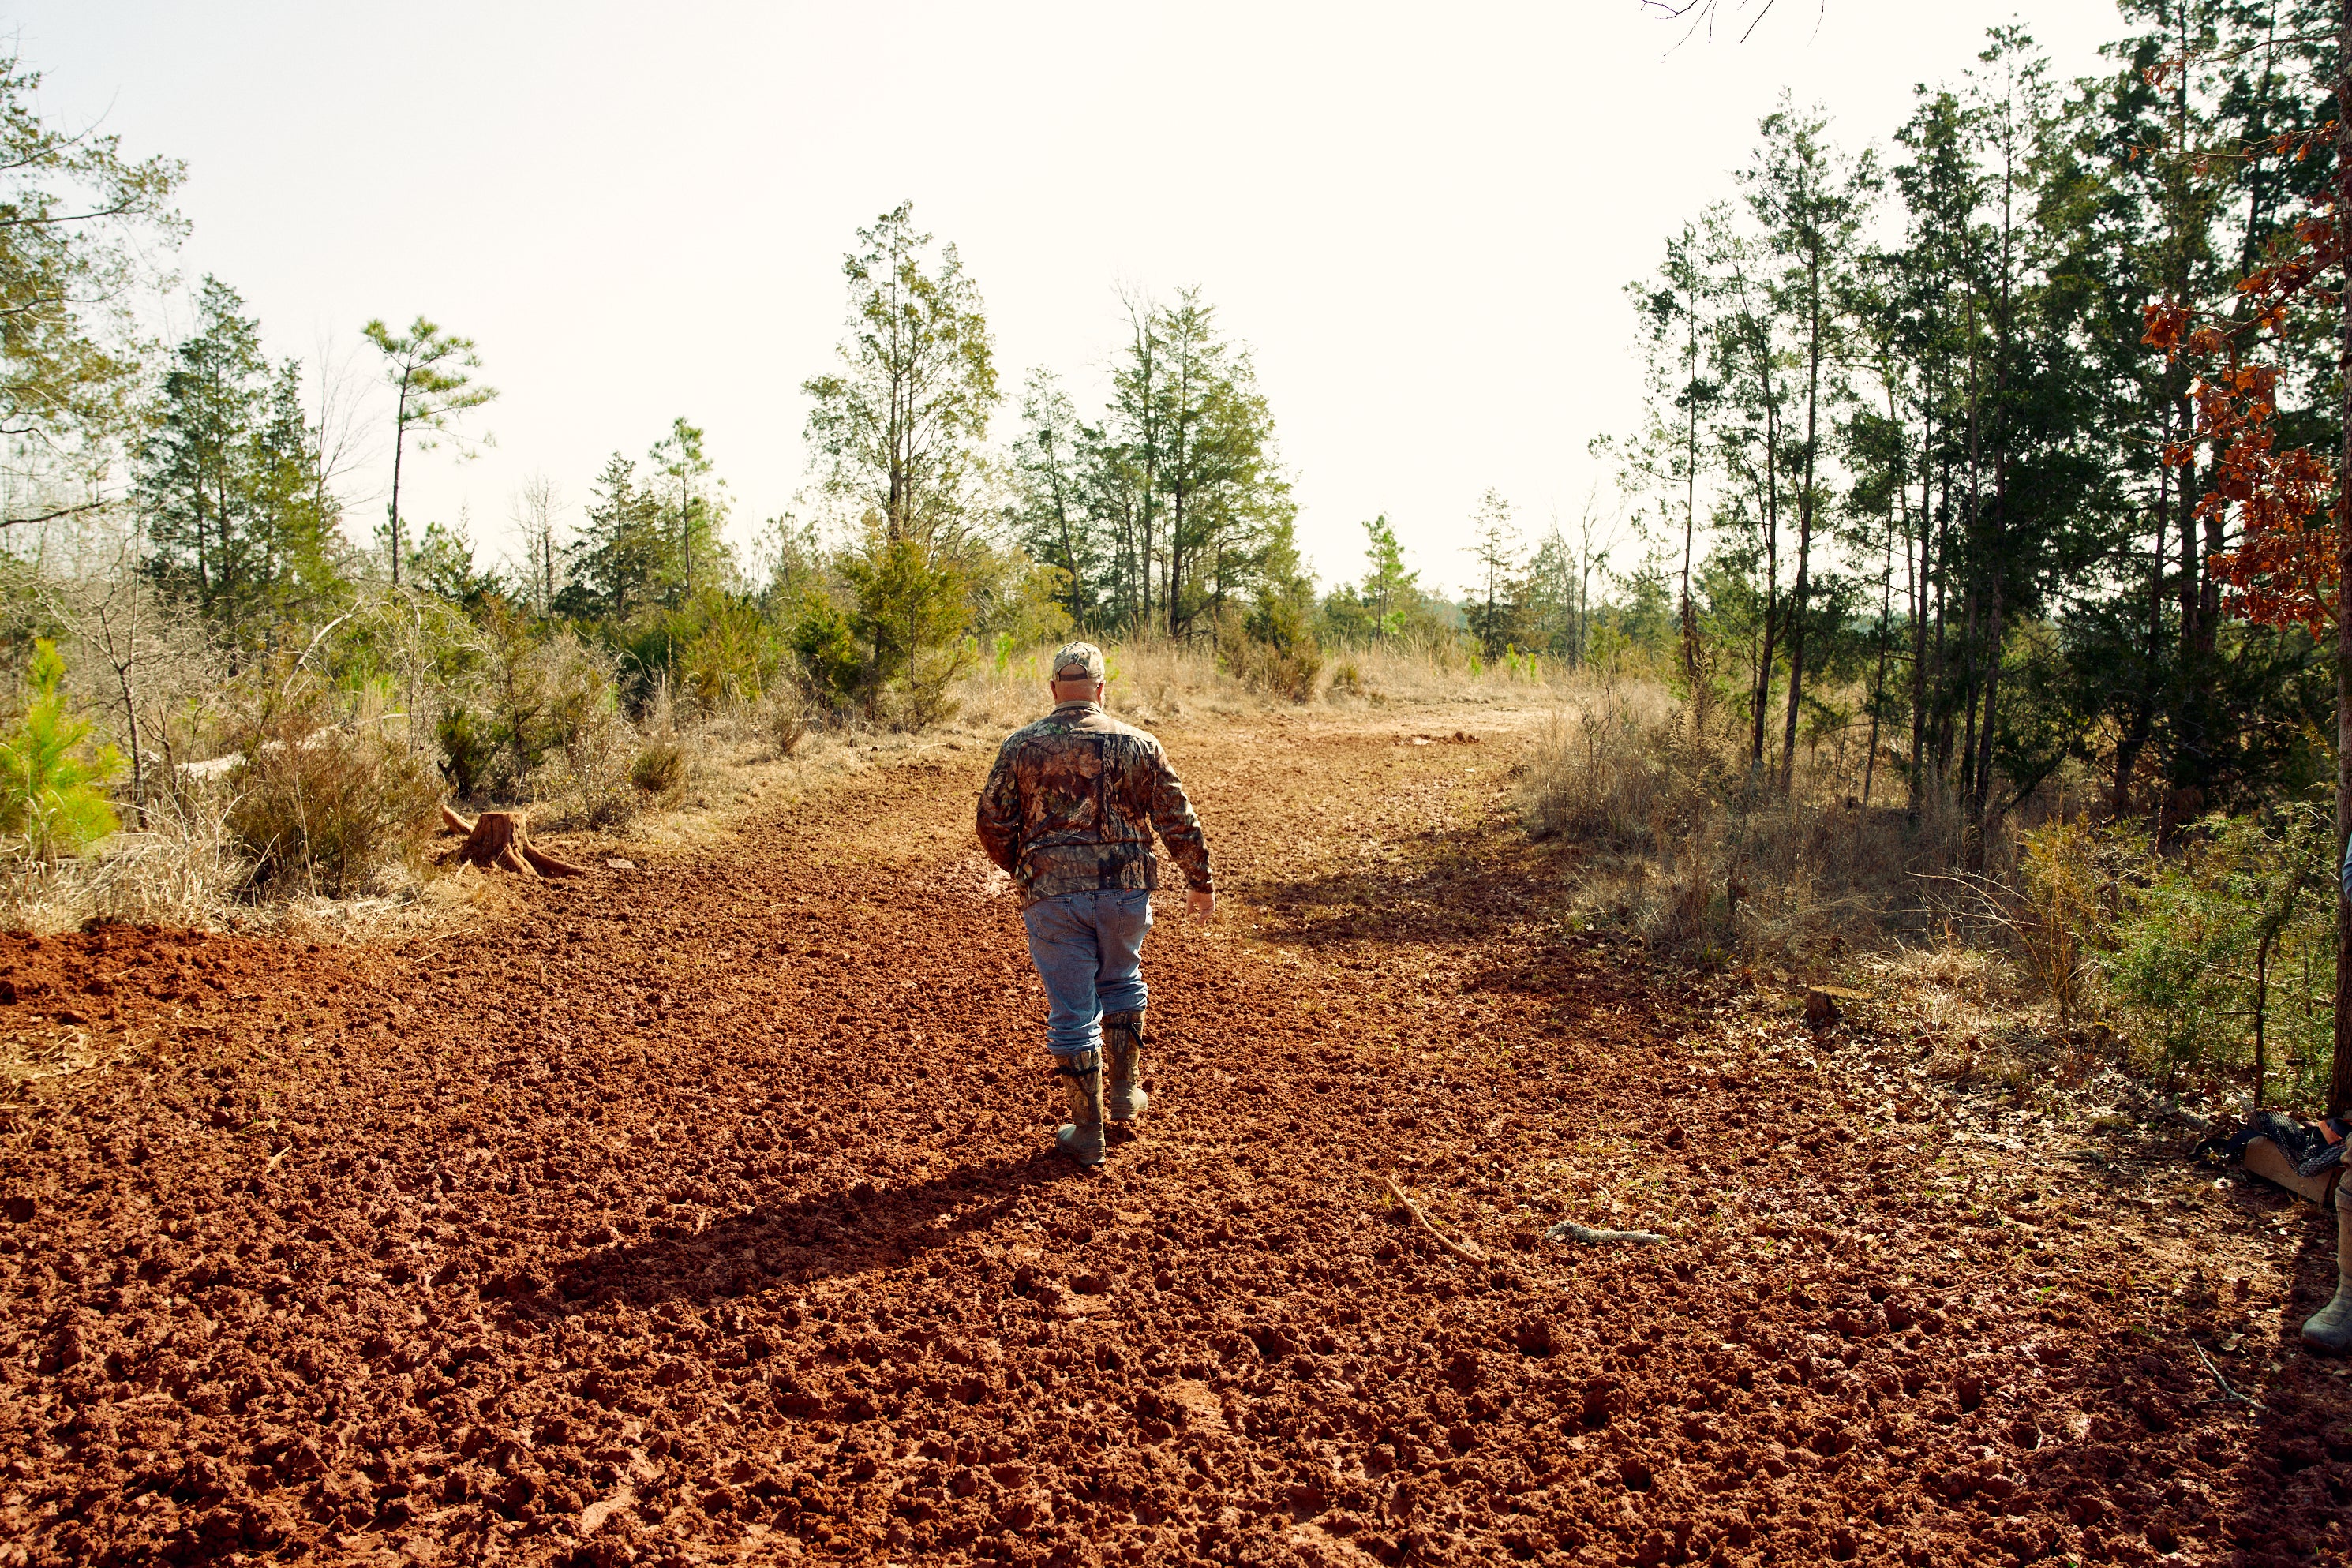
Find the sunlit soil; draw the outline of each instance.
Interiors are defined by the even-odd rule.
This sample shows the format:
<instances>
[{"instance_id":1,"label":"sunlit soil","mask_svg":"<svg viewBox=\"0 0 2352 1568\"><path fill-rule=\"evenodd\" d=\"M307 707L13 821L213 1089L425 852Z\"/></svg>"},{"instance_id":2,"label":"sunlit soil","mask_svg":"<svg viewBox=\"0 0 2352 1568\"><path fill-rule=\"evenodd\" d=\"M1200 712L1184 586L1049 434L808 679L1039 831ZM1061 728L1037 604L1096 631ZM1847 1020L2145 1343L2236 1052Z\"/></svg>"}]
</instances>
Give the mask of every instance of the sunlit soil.
<instances>
[{"instance_id":1,"label":"sunlit soil","mask_svg":"<svg viewBox=\"0 0 2352 1568\"><path fill-rule=\"evenodd\" d=\"M1234 717L1161 730L1204 815L1228 894L1216 928L1185 926L1171 891L1150 950L1152 1111L1092 1175L1057 1160L1038 989L1010 898L970 838L985 739L906 743L812 779L743 760L700 824L550 847L597 864L585 883L498 887L447 929L373 945L110 930L0 948L0 1039L16 1042L0 1126L0 1562L297 1560L1259 1562L1888 1562L2342 1560L2352 1443L2344 1368L2303 1354L2294 1327L2333 1288L2333 1220L2189 1166L2179 1130L1937 1070L1900 975L1858 968L1843 1020L1816 1033L1781 980L1700 971L1579 927L1572 855L1526 842L1508 819L1510 777L1542 715L1493 706ZM1664 1232L1657 1247L1549 1242L1558 1220ZM1391 1178L1475 1264L1405 1222L1381 1179Z\"/></svg>"}]
</instances>

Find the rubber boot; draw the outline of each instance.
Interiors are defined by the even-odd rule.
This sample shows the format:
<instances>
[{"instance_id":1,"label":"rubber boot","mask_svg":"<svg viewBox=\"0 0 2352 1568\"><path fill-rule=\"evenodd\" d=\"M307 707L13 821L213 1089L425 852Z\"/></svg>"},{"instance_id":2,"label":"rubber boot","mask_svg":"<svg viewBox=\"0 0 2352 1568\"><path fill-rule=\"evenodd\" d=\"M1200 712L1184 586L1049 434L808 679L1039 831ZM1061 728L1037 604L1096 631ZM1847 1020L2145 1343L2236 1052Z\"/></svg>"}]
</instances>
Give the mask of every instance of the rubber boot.
<instances>
[{"instance_id":1,"label":"rubber boot","mask_svg":"<svg viewBox=\"0 0 2352 1568\"><path fill-rule=\"evenodd\" d=\"M2337 1286L2333 1300L2303 1323L2300 1335L2311 1347L2341 1353L2352 1349L2352 1209L2339 1184L2336 1196L2337 1215L2338 1273Z\"/></svg>"},{"instance_id":2,"label":"rubber boot","mask_svg":"<svg viewBox=\"0 0 2352 1568\"><path fill-rule=\"evenodd\" d=\"M1084 1168L1100 1164L1105 1155L1103 1082L1100 1051L1090 1050L1057 1057L1056 1072L1063 1081L1070 1120L1055 1128L1057 1146Z\"/></svg>"},{"instance_id":3,"label":"rubber boot","mask_svg":"<svg viewBox=\"0 0 2352 1568\"><path fill-rule=\"evenodd\" d=\"M1104 1014L1100 1024L1108 1070L1105 1106L1108 1121L1123 1124L1141 1114L1148 1107L1150 1098L1140 1082L1146 1009Z\"/></svg>"}]
</instances>

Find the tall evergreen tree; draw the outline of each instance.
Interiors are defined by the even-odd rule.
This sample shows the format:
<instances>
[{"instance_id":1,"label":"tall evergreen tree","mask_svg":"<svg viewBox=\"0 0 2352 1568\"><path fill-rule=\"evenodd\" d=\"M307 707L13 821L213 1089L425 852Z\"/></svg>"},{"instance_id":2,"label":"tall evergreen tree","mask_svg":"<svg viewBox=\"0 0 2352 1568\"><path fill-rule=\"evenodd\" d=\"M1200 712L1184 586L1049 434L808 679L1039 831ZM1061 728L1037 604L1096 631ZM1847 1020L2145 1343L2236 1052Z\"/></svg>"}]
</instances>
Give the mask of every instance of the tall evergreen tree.
<instances>
[{"instance_id":1,"label":"tall evergreen tree","mask_svg":"<svg viewBox=\"0 0 2352 1568\"><path fill-rule=\"evenodd\" d=\"M1463 548L1474 557L1479 570L1476 591L1465 614L1470 630L1488 660L1498 658L1514 638L1517 610L1514 591L1522 563L1519 537L1512 521L1513 507L1496 489L1489 488L1469 519L1472 543Z\"/></svg>"},{"instance_id":2,"label":"tall evergreen tree","mask_svg":"<svg viewBox=\"0 0 2352 1568\"><path fill-rule=\"evenodd\" d=\"M649 466L664 478L664 501L671 509L678 560L671 575L673 596L689 596L701 587L714 585L719 578L719 532L725 514L724 481L711 482L714 465L705 450L706 433L680 416L650 453Z\"/></svg>"},{"instance_id":3,"label":"tall evergreen tree","mask_svg":"<svg viewBox=\"0 0 2352 1568\"><path fill-rule=\"evenodd\" d=\"M1088 497L1086 437L1072 400L1050 371L1032 370L1024 387L1022 407L1023 429L1013 450L1012 466L1015 490L1012 523L1017 538L1032 556L1063 572L1064 604L1074 625L1092 622L1105 590L1099 574L1109 551L1105 530L1097 526Z\"/></svg>"},{"instance_id":4,"label":"tall evergreen tree","mask_svg":"<svg viewBox=\"0 0 2352 1568\"><path fill-rule=\"evenodd\" d=\"M150 545L149 570L160 581L187 596L236 648L259 647L280 621L333 591L333 516L321 509L315 435L305 422L298 367L291 361L272 369L262 350L257 324L243 314L243 302L233 289L208 276L197 293L198 329L178 348L162 382L138 469L141 510Z\"/></svg>"},{"instance_id":5,"label":"tall evergreen tree","mask_svg":"<svg viewBox=\"0 0 2352 1568\"><path fill-rule=\"evenodd\" d=\"M627 621L640 612L658 606L669 597L679 557L661 492L640 483L635 464L616 451L594 481L571 563L573 580L556 599L557 612L567 616Z\"/></svg>"},{"instance_id":6,"label":"tall evergreen tree","mask_svg":"<svg viewBox=\"0 0 2352 1568\"><path fill-rule=\"evenodd\" d=\"M117 136L57 130L44 122L36 101L42 78L12 51L0 57L0 437L7 438L0 466L16 492L0 516L0 528L37 522L98 504L60 494L53 486L64 467L89 478L132 422L142 365L129 314L132 287L148 275L147 247L154 239L175 240L184 226L168 204L184 172L173 160L127 158Z\"/></svg>"},{"instance_id":7,"label":"tall evergreen tree","mask_svg":"<svg viewBox=\"0 0 2352 1568\"><path fill-rule=\"evenodd\" d=\"M1785 100L1763 123L1755 162L1745 175L1749 204L1767 255L1780 265L1765 289L1788 344L1795 400L1787 455L1767 457L1790 472L1797 517L1796 557L1788 614L1787 653L1789 668L1780 777L1783 793L1790 787L1806 673L1807 638L1812 612L1814 534L1827 507L1823 444L1847 395L1843 374L1845 299L1852 290L1856 237L1868 213L1877 177L1870 156L1848 162L1827 141L1825 116L1796 110Z\"/></svg>"}]
</instances>

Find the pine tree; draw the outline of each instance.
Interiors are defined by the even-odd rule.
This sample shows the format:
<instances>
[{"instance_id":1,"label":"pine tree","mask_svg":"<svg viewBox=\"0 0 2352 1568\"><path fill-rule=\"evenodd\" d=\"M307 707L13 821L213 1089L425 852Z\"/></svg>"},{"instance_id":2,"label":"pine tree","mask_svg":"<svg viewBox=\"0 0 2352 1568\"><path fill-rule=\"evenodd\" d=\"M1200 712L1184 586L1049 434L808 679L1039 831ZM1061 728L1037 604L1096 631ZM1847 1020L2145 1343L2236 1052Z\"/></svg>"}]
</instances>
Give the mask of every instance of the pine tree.
<instances>
[{"instance_id":1,"label":"pine tree","mask_svg":"<svg viewBox=\"0 0 2352 1568\"><path fill-rule=\"evenodd\" d=\"M278 623L323 601L340 587L333 559L335 517L322 509L315 434L305 422L299 368L290 361L273 370L262 351L257 324L242 314L242 299L216 278L205 278L197 296L199 329L178 348L160 386L150 435L142 447L138 482L141 510L150 546L148 570L165 588L186 596L237 650L260 647Z\"/></svg>"},{"instance_id":2,"label":"pine tree","mask_svg":"<svg viewBox=\"0 0 2352 1568\"><path fill-rule=\"evenodd\" d=\"M583 513L583 528L570 561L574 582L557 598L558 612L577 618L605 618L621 622L667 600L678 555L661 495L638 484L635 463L614 452L595 481Z\"/></svg>"},{"instance_id":3,"label":"pine tree","mask_svg":"<svg viewBox=\"0 0 2352 1568\"><path fill-rule=\"evenodd\" d=\"M1496 489L1487 490L1471 517L1473 543L1464 548L1477 562L1482 586L1480 597L1469 607L1465 619L1486 660L1497 659L1511 642L1519 607L1513 602L1513 582L1520 569L1519 539L1512 522L1512 507Z\"/></svg>"},{"instance_id":4,"label":"pine tree","mask_svg":"<svg viewBox=\"0 0 2352 1568\"><path fill-rule=\"evenodd\" d=\"M476 382L472 374L481 364L474 340L446 331L421 315L405 332L394 333L381 319L368 321L362 333L383 357L384 375L394 394L394 444L384 538L392 581L396 587L402 581L404 538L401 499L404 457L410 445L422 454L445 442L455 444L462 455L470 455L474 447L462 429L465 416L497 398L497 389Z\"/></svg>"}]
</instances>

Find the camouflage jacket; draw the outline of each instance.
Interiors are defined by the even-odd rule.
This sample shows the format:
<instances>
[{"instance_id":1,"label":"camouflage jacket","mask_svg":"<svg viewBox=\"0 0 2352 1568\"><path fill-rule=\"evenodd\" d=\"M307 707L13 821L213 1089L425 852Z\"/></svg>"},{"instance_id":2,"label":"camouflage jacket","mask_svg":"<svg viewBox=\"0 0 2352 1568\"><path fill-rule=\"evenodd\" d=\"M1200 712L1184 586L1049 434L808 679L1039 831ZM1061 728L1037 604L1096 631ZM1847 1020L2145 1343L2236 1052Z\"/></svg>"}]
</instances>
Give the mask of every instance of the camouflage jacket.
<instances>
[{"instance_id":1,"label":"camouflage jacket","mask_svg":"<svg viewBox=\"0 0 2352 1568\"><path fill-rule=\"evenodd\" d=\"M1049 716L1017 731L1003 743L979 800L977 833L989 856L1013 878L1024 905L1072 892L1156 887L1157 865L1150 841L1154 830L1193 890L1210 891L1213 886L1203 831L1157 738L1111 718L1096 703L1060 704Z\"/></svg>"}]
</instances>

